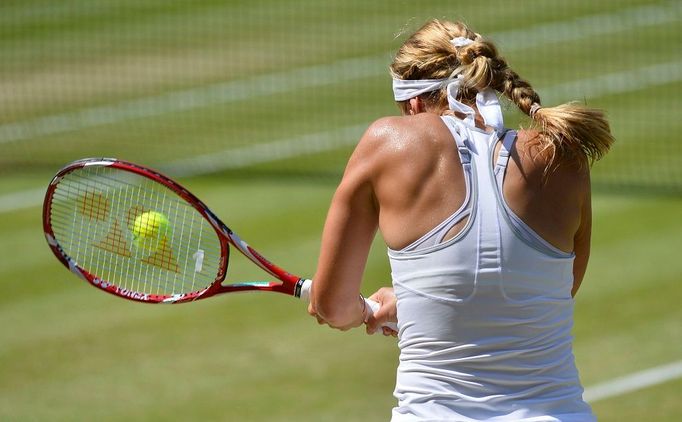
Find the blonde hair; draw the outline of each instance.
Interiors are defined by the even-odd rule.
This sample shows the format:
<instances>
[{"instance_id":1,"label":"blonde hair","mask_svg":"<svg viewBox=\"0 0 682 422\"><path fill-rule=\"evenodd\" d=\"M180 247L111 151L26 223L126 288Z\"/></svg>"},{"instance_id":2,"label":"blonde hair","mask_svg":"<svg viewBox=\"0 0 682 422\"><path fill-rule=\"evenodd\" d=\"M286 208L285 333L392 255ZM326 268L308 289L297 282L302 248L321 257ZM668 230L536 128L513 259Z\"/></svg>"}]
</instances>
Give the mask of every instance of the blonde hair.
<instances>
[{"instance_id":1,"label":"blonde hair","mask_svg":"<svg viewBox=\"0 0 682 422\"><path fill-rule=\"evenodd\" d=\"M461 75L463 85L458 97L465 102L473 102L477 92L490 87L504 95L532 120L532 128L540 133L530 142L536 142L542 152L547 151L551 157L550 163L567 162L583 163L587 161L591 163L603 157L608 151L614 141L608 122L603 112L575 103L569 103L553 107L542 107L540 98L531 85L510 68L504 58L500 57L494 44L468 28L464 23L435 20L431 20L416 32L400 47L390 68L392 77L399 79L441 79ZM421 95L428 104L441 109L447 108L447 95L444 89ZM464 37L475 41L465 46L455 47L450 41L457 37ZM408 101L402 101L397 104L404 112L410 107Z\"/></svg>"}]
</instances>

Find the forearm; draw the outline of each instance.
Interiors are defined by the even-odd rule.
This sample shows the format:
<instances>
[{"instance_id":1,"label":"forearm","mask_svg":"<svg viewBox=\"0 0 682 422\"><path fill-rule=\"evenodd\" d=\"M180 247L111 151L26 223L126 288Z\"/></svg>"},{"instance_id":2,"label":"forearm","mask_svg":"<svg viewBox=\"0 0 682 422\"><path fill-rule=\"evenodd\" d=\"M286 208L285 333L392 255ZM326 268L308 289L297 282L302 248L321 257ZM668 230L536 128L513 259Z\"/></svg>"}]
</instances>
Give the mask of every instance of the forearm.
<instances>
[{"instance_id":1,"label":"forearm","mask_svg":"<svg viewBox=\"0 0 682 422\"><path fill-rule=\"evenodd\" d=\"M382 161L377 157L377 151L384 143L375 138L369 130L360 141L349 161L343 177L333 197L323 231L320 255L311 293L311 305L310 310L319 320L337 328L348 328L361 325L365 318L365 308L360 296L360 287L370 248L378 228L379 214L374 191L373 182Z\"/></svg>"},{"instance_id":2,"label":"forearm","mask_svg":"<svg viewBox=\"0 0 682 422\"><path fill-rule=\"evenodd\" d=\"M325 225L318 267L314 278L315 282L311 294L311 304L315 312L330 325L336 328L347 328L351 326L358 326L364 322L364 303L360 301L360 287L369 249L376 230L376 218L367 212L361 212L349 205L345 194L342 189L335 196Z\"/></svg>"},{"instance_id":3,"label":"forearm","mask_svg":"<svg viewBox=\"0 0 682 422\"><path fill-rule=\"evenodd\" d=\"M362 296L358 295L356 299L340 306L336 305L332 306L319 306L312 301L308 311L316 317L319 323L329 325L330 327L344 331L353 328L357 327L365 323L368 317L368 313Z\"/></svg>"},{"instance_id":4,"label":"forearm","mask_svg":"<svg viewBox=\"0 0 682 422\"><path fill-rule=\"evenodd\" d=\"M328 324L336 328L348 328L358 326L364 322L365 310L360 294L360 287L369 251L378 226L378 217L371 199L371 190L367 187L342 184L334 196L324 228L320 256L311 294L311 309Z\"/></svg>"}]
</instances>

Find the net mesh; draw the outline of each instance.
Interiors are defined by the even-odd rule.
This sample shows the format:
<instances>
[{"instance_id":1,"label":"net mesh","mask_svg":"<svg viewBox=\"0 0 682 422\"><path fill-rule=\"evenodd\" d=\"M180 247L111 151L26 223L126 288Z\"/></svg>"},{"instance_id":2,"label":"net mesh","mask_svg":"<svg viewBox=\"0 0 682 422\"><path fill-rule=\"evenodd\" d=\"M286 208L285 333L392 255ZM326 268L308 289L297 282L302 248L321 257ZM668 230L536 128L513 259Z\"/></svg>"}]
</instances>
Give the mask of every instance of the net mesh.
<instances>
[{"instance_id":1,"label":"net mesh","mask_svg":"<svg viewBox=\"0 0 682 422\"><path fill-rule=\"evenodd\" d=\"M536 88L546 106L574 100L607 110L617 142L612 153L593 170L596 184L682 191L682 146L678 99L681 92L681 1L650 2L643 5L613 0L534 4L531 11L512 2L494 1L452 5L451 1L413 2L389 0L365 1L212 1L104 0L95 2L4 2L0 7L0 172L4 176L0 191L17 191L25 174L52 173L64 163L86 156L111 156L147 164L177 176L236 170L308 177L339 176L354 144L373 119L398 113L391 96L388 64L402 41L429 18L461 19L496 42L510 65ZM508 127L526 123L511 105L505 110Z\"/></svg>"},{"instance_id":2,"label":"net mesh","mask_svg":"<svg viewBox=\"0 0 682 422\"><path fill-rule=\"evenodd\" d=\"M197 210L165 186L136 174L110 167L90 165L68 173L58 184L54 193L50 210L51 222L56 240L67 255L82 268L101 279L127 291L150 295L169 296L201 290L214 282L220 267L221 246L216 232Z\"/></svg>"}]
</instances>

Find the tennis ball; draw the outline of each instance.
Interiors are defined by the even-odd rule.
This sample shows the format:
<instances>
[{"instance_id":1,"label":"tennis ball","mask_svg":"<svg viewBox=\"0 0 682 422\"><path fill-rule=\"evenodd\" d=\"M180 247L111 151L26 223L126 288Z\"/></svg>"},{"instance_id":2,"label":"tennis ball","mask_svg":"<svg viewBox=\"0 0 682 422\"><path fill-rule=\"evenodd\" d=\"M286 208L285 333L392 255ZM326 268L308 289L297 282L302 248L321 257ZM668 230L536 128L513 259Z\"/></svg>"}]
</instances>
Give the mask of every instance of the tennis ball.
<instances>
[{"instance_id":1,"label":"tennis ball","mask_svg":"<svg viewBox=\"0 0 682 422\"><path fill-rule=\"evenodd\" d=\"M170 223L165 215L158 212L150 211L139 215L135 219L132 228L133 241L136 247L140 250L149 253L153 252L170 237L171 233Z\"/></svg>"}]
</instances>

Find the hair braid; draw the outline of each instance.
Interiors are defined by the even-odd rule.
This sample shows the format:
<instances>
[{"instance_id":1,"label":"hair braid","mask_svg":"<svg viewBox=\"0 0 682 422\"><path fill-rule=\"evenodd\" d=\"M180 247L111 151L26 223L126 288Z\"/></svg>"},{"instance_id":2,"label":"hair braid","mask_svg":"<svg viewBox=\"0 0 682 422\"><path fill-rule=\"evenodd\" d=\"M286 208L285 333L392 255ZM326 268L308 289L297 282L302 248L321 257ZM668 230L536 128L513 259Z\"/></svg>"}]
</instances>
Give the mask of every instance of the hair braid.
<instances>
[{"instance_id":1,"label":"hair braid","mask_svg":"<svg viewBox=\"0 0 682 422\"><path fill-rule=\"evenodd\" d=\"M523 79L514 71L508 67L505 59L497 59L502 64L500 72L502 76L498 78L501 83L492 87L503 94L508 98L523 112L529 116L531 108L534 103L541 104L540 97L532 87L530 83Z\"/></svg>"},{"instance_id":2,"label":"hair braid","mask_svg":"<svg viewBox=\"0 0 682 422\"><path fill-rule=\"evenodd\" d=\"M461 75L463 83L459 93L461 99L472 101L477 93L490 87L503 94L523 112L531 117L534 127L540 134L535 140L542 150L548 150L552 157L551 164L557 160L570 161L578 163L597 160L607 153L614 140L603 112L573 102L553 107L541 107L540 97L530 84L509 67L505 59L499 56L495 45L471 30L464 23L433 20L428 22L407 40L399 50L390 68L392 76L401 79L440 79ZM424 96L439 109L448 106L445 89ZM450 41L457 37L467 37L475 42L461 47L454 47ZM406 109L406 102L401 102L401 108Z\"/></svg>"},{"instance_id":3,"label":"hair braid","mask_svg":"<svg viewBox=\"0 0 682 422\"><path fill-rule=\"evenodd\" d=\"M610 128L603 112L574 103L565 104L554 107L542 107L540 97L528 82L520 77L517 73L507 66L503 58L497 58L503 65L500 70L499 81L493 88L504 94L508 98L523 112L531 117L533 123L532 127L540 131L540 136L536 139L542 151L548 151L552 158L551 162L555 162L557 159L581 164L586 161L592 162L600 159L609 149L614 140L610 132Z\"/></svg>"}]
</instances>

